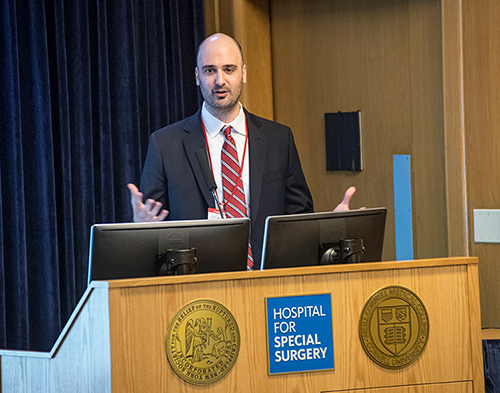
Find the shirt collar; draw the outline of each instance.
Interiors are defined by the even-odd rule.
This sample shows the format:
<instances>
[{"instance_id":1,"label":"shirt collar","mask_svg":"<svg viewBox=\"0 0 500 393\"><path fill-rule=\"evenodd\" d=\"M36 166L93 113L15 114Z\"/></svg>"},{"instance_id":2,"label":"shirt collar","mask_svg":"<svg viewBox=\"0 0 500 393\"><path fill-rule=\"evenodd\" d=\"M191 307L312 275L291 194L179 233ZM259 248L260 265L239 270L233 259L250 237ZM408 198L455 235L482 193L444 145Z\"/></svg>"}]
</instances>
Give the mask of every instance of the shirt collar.
<instances>
[{"instance_id":1,"label":"shirt collar","mask_svg":"<svg viewBox=\"0 0 500 393\"><path fill-rule=\"evenodd\" d=\"M246 135L245 113L244 113L242 105L239 103L240 108L239 112L237 116L233 121L229 123L225 123L220 120L211 114L206 108L206 104L207 103L203 102L201 113L202 118L203 122L207 135L213 138L220 132L225 125L229 124L233 129L233 131L242 135Z\"/></svg>"}]
</instances>

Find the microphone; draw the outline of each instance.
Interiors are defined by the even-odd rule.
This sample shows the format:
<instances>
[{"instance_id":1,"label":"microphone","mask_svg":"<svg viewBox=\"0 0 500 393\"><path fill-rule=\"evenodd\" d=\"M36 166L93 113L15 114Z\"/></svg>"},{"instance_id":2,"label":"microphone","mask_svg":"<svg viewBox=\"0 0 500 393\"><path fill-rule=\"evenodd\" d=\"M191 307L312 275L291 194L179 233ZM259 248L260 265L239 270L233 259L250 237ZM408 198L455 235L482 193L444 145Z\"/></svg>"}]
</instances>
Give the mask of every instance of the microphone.
<instances>
[{"instance_id":1,"label":"microphone","mask_svg":"<svg viewBox=\"0 0 500 393\"><path fill-rule=\"evenodd\" d=\"M196 151L195 150L195 154L199 164L202 171L203 176L207 184L209 191L211 192L222 219L224 218L223 212L217 197L216 192L217 186L213 176L213 174L209 164L208 157L204 149L200 149Z\"/></svg>"}]
</instances>

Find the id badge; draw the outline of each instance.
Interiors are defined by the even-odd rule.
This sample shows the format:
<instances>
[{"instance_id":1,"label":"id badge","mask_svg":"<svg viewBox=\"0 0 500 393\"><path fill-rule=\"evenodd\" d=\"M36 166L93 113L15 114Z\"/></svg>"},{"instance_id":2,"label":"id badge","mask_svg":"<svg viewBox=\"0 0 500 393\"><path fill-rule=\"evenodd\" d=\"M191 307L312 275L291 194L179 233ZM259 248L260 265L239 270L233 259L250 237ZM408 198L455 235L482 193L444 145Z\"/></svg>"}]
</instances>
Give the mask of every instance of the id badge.
<instances>
[{"instance_id":1,"label":"id badge","mask_svg":"<svg viewBox=\"0 0 500 393\"><path fill-rule=\"evenodd\" d=\"M221 217L221 215L218 209L214 208L208 208L208 214L207 216L208 220L219 220L224 218L226 217ZM224 212L223 213L224 215Z\"/></svg>"}]
</instances>

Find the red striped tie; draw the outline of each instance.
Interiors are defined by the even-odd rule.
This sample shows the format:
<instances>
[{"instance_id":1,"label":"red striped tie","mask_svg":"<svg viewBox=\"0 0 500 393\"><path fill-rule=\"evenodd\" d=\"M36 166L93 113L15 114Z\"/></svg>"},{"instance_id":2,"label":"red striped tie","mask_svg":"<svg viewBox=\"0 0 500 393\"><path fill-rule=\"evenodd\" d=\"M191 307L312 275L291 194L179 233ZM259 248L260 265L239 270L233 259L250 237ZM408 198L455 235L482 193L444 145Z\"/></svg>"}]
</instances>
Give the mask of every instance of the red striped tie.
<instances>
[{"instance_id":1,"label":"red striped tie","mask_svg":"<svg viewBox=\"0 0 500 393\"><path fill-rule=\"evenodd\" d=\"M233 218L248 217L248 212L244 188L241 176L241 170L238 158L235 141L231 135L231 126L226 126L223 128L224 142L221 153L222 179L224 206L226 217ZM249 241L248 248L247 270L252 270L254 265L252 254L251 245Z\"/></svg>"}]
</instances>

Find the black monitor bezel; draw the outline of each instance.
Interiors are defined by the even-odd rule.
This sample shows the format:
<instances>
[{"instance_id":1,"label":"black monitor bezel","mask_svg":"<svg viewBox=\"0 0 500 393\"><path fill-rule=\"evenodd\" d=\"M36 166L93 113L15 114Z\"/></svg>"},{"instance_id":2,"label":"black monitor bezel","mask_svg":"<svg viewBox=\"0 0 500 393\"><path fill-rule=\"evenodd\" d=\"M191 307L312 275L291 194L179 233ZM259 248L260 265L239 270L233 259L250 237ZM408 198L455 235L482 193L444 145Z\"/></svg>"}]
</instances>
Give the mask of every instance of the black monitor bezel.
<instances>
[{"instance_id":1,"label":"black monitor bezel","mask_svg":"<svg viewBox=\"0 0 500 393\"><path fill-rule=\"evenodd\" d=\"M301 253L300 249L294 249L301 242L292 240L297 228L297 223L306 223L313 222L318 224L322 222L329 222L329 220L349 220L350 222L354 219L358 220L364 217L372 219L376 216L378 221L377 225L378 229L381 233L374 233L369 239L363 240L370 245L369 255L376 255L373 257L367 257L360 262L376 262L382 260L382 254L385 231L385 225L387 210L384 206L377 208L362 209L334 212L325 212L270 216L266 220L263 241L263 250L262 255L261 270L292 267L315 266L320 265L319 260L319 248L321 243L328 243L328 239L320 239L314 245L318 250L314 257L312 251L307 252L308 258L300 257ZM295 227L295 231L292 231L292 225L288 225L289 236L285 233L278 233L277 224L286 225L287 223L291 224ZM289 243L290 252L287 250L278 255L278 249L282 249L285 243ZM345 237L352 237L357 238L356 233L349 233ZM309 239L307 247L309 247L312 240ZM330 242L338 241L338 239L330 239ZM288 258L284 255L288 253Z\"/></svg>"},{"instance_id":2,"label":"black monitor bezel","mask_svg":"<svg viewBox=\"0 0 500 393\"><path fill-rule=\"evenodd\" d=\"M107 233L108 238L110 233L116 234L117 239L121 233L142 233L145 237L148 232L152 237L159 236L159 230L174 234L176 230L187 231L204 231L206 235L206 242L211 241L210 250L217 250L219 257L214 256L215 261L198 260L198 273L203 273L246 270L246 264L248 248L248 237L250 222L249 218L236 218L238 219L214 220L200 220L166 221L146 223L129 223L95 224L91 226L88 272L88 284L94 280L105 280L148 277L157 276L157 267L148 256L146 264L142 269L135 269L135 264L130 270L131 274L125 274L128 266L122 266L118 258L108 258L108 263L104 260L107 256L102 256L106 251L101 243L103 233ZM227 235L233 230L237 232L238 240L231 239L233 250L229 251L224 245L228 240ZM164 238L157 246L157 249L148 251L148 253L164 252L161 246L165 244ZM120 273L114 274L108 272L111 265L117 266ZM103 268L98 267L107 263L110 265L104 268L106 274L102 274ZM154 244L154 238L147 241ZM233 255L232 261L227 253ZM193 243L190 247L197 247ZM221 252L225 253L221 258ZM100 252L101 255L95 254Z\"/></svg>"}]
</instances>

